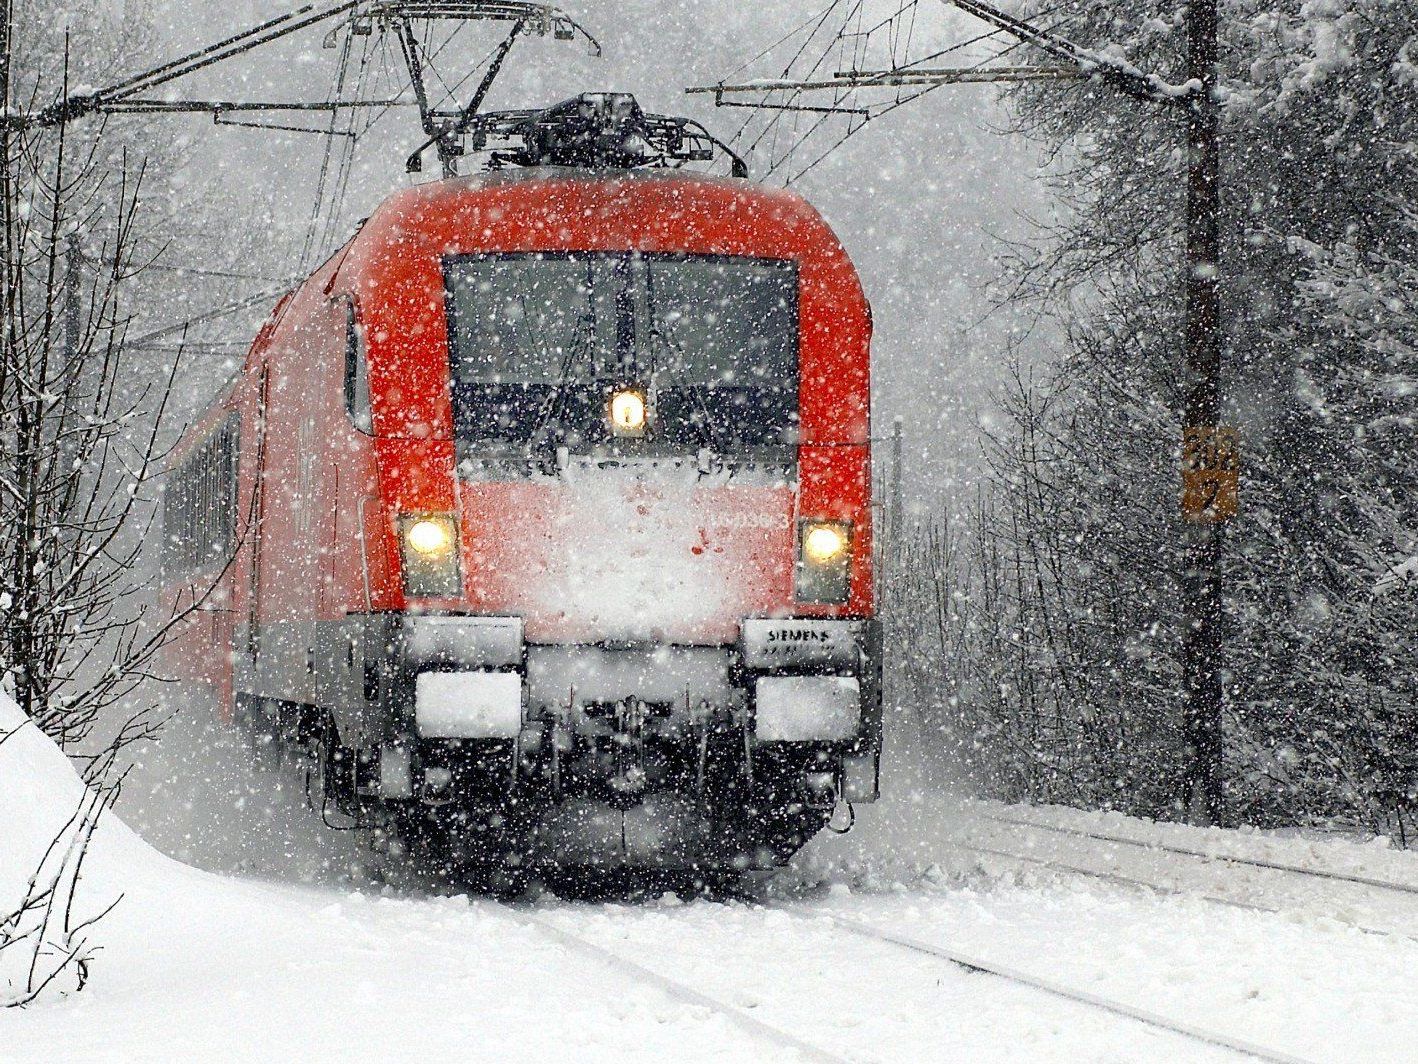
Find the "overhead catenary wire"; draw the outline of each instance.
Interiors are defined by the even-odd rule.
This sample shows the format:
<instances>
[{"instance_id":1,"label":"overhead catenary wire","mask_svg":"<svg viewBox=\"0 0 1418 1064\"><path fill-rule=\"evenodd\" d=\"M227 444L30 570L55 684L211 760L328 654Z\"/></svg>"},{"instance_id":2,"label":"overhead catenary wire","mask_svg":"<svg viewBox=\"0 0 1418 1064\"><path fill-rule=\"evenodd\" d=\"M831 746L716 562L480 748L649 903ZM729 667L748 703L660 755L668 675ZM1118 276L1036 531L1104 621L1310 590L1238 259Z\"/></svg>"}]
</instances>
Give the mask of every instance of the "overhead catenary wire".
<instances>
[{"instance_id":1,"label":"overhead catenary wire","mask_svg":"<svg viewBox=\"0 0 1418 1064\"><path fill-rule=\"evenodd\" d=\"M832 0L815 20L808 20L813 23L812 29L794 54L783 67L783 76L787 76L793 66L802 56L827 20L845 0ZM731 143L737 143L751 124L752 119L748 118L731 139ZM791 37L790 33L761 53L760 57ZM752 151L757 141L745 149L746 153ZM734 72L740 72L746 67L742 66Z\"/></svg>"},{"instance_id":2,"label":"overhead catenary wire","mask_svg":"<svg viewBox=\"0 0 1418 1064\"><path fill-rule=\"evenodd\" d=\"M873 119L881 117L952 81L945 78L934 77L929 81L916 82L904 80L897 85L922 85L918 91L903 96L899 88L895 100L869 115ZM793 173L784 181L790 186L807 175L860 130L860 126L848 130L804 167ZM997 53L952 72L960 74L959 81L968 81L970 71L985 72L1002 57L1024 45L1024 41L1015 41ZM943 54L966 47L968 44L994 36L1005 31L997 29L939 53ZM1038 68L1029 68L1020 79L1036 80L1041 76ZM1009 71L1004 72L1004 78L997 69L991 74L990 81L1011 80ZM1075 76L1070 72L1062 69L1055 76L1062 77ZM890 80L872 78L884 85L894 84ZM1050 10L1058 10L1061 4Z\"/></svg>"},{"instance_id":3,"label":"overhead catenary wire","mask_svg":"<svg viewBox=\"0 0 1418 1064\"><path fill-rule=\"evenodd\" d=\"M887 12L871 15L863 0L839 0L817 15L777 78L748 80L736 85L723 78L717 84L688 90L714 94L716 105L769 113L761 123L750 112L732 139L742 153L766 154L765 177L780 179L787 186L801 180L865 126L942 84L974 82L997 83L1101 77L1124 83L1129 92L1157 97L1175 91L1107 56L1094 56L1059 35L1056 27L1039 24L1067 7L1066 2L1045 6L1035 14L1027 38L1016 31L1025 24L976 0L942 0L942 5L986 21L988 28L967 38L911 55L921 37L919 0L894 3ZM1047 41L1046 54L1055 57L1056 67L999 66L999 60L1017 49ZM1008 43L959 68L929 69L925 64L1003 37ZM883 98L863 99L860 91L872 88L890 93ZM830 93L827 99L815 104L807 93ZM783 38L757 55L756 62L788 38ZM750 60L729 75L730 79L755 62ZM836 127L824 148L823 136ZM799 158L810 151L813 157L803 163ZM826 69L835 58L837 70Z\"/></svg>"},{"instance_id":4,"label":"overhead catenary wire","mask_svg":"<svg viewBox=\"0 0 1418 1064\"><path fill-rule=\"evenodd\" d=\"M838 67L859 65L883 30L887 33L894 61L899 26L904 17L913 21L918 0L898 4L892 12L868 25L865 20L865 0L853 0L843 13L843 0L839 0L825 10L782 69L783 80L812 80L836 55ZM843 86L833 94L831 106L814 108L799 106L800 89L785 87L786 101L770 101L765 109L773 111L773 115L740 151L745 155L765 146L768 155L766 177L779 173L790 161L793 154L836 115L847 115L848 137L861 129L872 116L867 108L842 107L850 88ZM794 69L815 41L819 41L834 11L840 16L830 37L820 49L806 71L795 76ZM794 142L786 148L781 148L783 115L795 111ZM731 141L737 144L745 139L754 124L749 116ZM811 111L818 111L818 117L804 130L797 120ZM851 63L844 62L850 37ZM764 86L765 93L776 91L769 86Z\"/></svg>"},{"instance_id":5,"label":"overhead catenary wire","mask_svg":"<svg viewBox=\"0 0 1418 1064\"><path fill-rule=\"evenodd\" d=\"M273 301L285 294L287 288L283 287L275 290L264 291L193 316L181 322L159 328L125 341L128 346L141 346L146 343L182 332L191 326L219 319L251 308L264 302Z\"/></svg>"},{"instance_id":6,"label":"overhead catenary wire","mask_svg":"<svg viewBox=\"0 0 1418 1064\"><path fill-rule=\"evenodd\" d=\"M559 9L542 4L474 1L441 3L412 0L342 0L320 8L312 3L102 88L70 95L34 113L4 113L0 118L8 128L61 125L84 115L145 108L162 109L165 104L180 110L183 101L141 99L140 95L327 21L349 16L367 20L365 24L382 26L394 19L532 21L543 31L554 28L558 38L579 35L587 41L595 54L601 53L597 40L578 22Z\"/></svg>"},{"instance_id":7,"label":"overhead catenary wire","mask_svg":"<svg viewBox=\"0 0 1418 1064\"><path fill-rule=\"evenodd\" d=\"M332 158L336 145L333 139L324 146L309 219L307 225L300 258L302 265L310 265L317 249L317 240L322 212L326 202L326 196ZM338 99L344 92L354 35L346 32L341 43L331 94L331 99ZM339 145L342 152L353 150L353 128L345 131L350 136ZM330 132L334 134L342 115L336 111L331 113L329 125ZM354 122L350 119L351 128Z\"/></svg>"},{"instance_id":8,"label":"overhead catenary wire","mask_svg":"<svg viewBox=\"0 0 1418 1064\"><path fill-rule=\"evenodd\" d=\"M302 251L302 263L309 267L325 257L337 241L359 141L395 106L419 106L426 126L438 124L449 115L456 116L435 137L459 136L465 131L468 111L480 107L507 54L509 42L516 39L526 21L513 21L513 32L470 65L451 85L436 61L459 39L465 24L458 21L440 41L431 22L418 34L405 19L398 30L399 44L418 97L417 101L403 98L410 87L391 70L390 51L385 33L365 36L366 44L356 57L351 51L352 32L346 34L331 99L348 95L361 100L370 86L398 86L388 97L357 117L351 116L337 132L337 118L332 114L331 131L342 134L342 144L326 144ZM471 104L461 104L456 96L469 81L481 74L484 79ZM352 90L350 86L350 66L357 63Z\"/></svg>"},{"instance_id":9,"label":"overhead catenary wire","mask_svg":"<svg viewBox=\"0 0 1418 1064\"><path fill-rule=\"evenodd\" d=\"M109 268L119 265L130 267L124 276L133 276L150 271L177 273L217 279L255 281L271 284L293 284L297 278L230 270L223 270L179 264L162 263L157 261L119 263L111 257L94 256L81 251L82 259L91 265Z\"/></svg>"},{"instance_id":10,"label":"overhead catenary wire","mask_svg":"<svg viewBox=\"0 0 1418 1064\"><path fill-rule=\"evenodd\" d=\"M344 144L337 160L334 187L325 216L324 228L313 250L317 261L332 249L339 234L355 158L360 140L367 135L379 118L388 113L389 108L384 108L376 114L365 112L363 124L358 124L361 116L350 114L348 128L349 138ZM356 72L355 91L358 96L367 90L370 74L369 54L371 46L367 37Z\"/></svg>"},{"instance_id":11,"label":"overhead catenary wire","mask_svg":"<svg viewBox=\"0 0 1418 1064\"><path fill-rule=\"evenodd\" d=\"M358 140L394 107L414 105L403 96L407 87L391 74L385 29L396 21L406 25L415 19L422 27L418 61L445 95L423 114L427 122L456 117L450 133L464 133L468 111L480 104L507 51L506 39L453 83L432 63L458 39L468 20L512 22L514 40L525 25L540 35L554 29L559 40L579 33L599 55L599 44L584 27L558 9L542 4L483 2L479 0L340 0L322 5L311 3L98 90L68 96L48 108L0 116L7 127L58 125L90 113L211 113L220 124L328 135L301 251L303 267L328 250L339 230ZM341 56L330 93L320 101L147 98L144 93L322 22L347 16ZM129 346L157 350L167 346L158 342L195 324L216 321L282 295L288 288L286 280L258 274L149 263L128 271L134 276L146 268L223 279L282 283L282 288L255 294L129 339ZM325 129L271 122L239 122L231 115L279 111L328 113L329 121ZM472 105L457 106L456 93L480 71L484 78ZM366 91L372 77L394 88L386 97L369 98ZM452 30L440 36L435 20L452 20ZM456 110L440 114L445 99L452 99ZM242 345L211 342L211 350ZM353 38L366 41L357 50Z\"/></svg>"},{"instance_id":12,"label":"overhead catenary wire","mask_svg":"<svg viewBox=\"0 0 1418 1064\"><path fill-rule=\"evenodd\" d=\"M487 67L474 102L453 112L452 136L465 133L468 113L480 105L507 52L507 44L527 26L540 35L554 30L558 40L580 35L600 55L599 42L576 20L550 5L476 0L340 0L322 6L310 3L100 89L68 95L48 107L0 114L5 129L63 125L84 115L118 113L211 113L219 124L328 136L301 254L304 265L331 245L341 220L357 140L394 107L408 105L401 83L388 98L366 98L365 91L373 69L370 42L361 47L352 95L346 95L355 36L383 45L388 25L418 21L423 25L422 55L415 57L451 99L472 76ZM143 96L164 85L321 23L348 16L341 59L332 90L324 101L155 98ZM283 288L254 295L127 340L129 346L156 348L156 341L197 324L225 317L285 293L286 281L264 275L151 263L127 270L131 277L149 268L223 279L280 282ZM431 63L456 40L469 19L512 23L512 35L453 84ZM266 121L236 121L230 115L281 111L329 113L327 129ZM392 83L386 47L376 49L385 83ZM455 26L439 41L435 20L451 20ZM450 114L440 113L424 107L425 122L445 120Z\"/></svg>"},{"instance_id":13,"label":"overhead catenary wire","mask_svg":"<svg viewBox=\"0 0 1418 1064\"><path fill-rule=\"evenodd\" d=\"M198 342L194 341L185 343L139 343L126 345L129 349L160 354L181 354L191 356L218 356L228 358L242 354L251 347L250 341L226 341Z\"/></svg>"}]
</instances>

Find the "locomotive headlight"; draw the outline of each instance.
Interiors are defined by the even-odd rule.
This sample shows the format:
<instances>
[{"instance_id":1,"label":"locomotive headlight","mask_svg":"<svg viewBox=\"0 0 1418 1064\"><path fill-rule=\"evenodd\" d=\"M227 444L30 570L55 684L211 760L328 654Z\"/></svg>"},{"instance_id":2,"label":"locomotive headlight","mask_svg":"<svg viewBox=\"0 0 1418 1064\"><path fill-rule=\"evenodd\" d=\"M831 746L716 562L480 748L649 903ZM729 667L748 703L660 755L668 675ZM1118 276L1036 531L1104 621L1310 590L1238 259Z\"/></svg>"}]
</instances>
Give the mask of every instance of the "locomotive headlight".
<instances>
[{"instance_id":1,"label":"locomotive headlight","mask_svg":"<svg viewBox=\"0 0 1418 1064\"><path fill-rule=\"evenodd\" d=\"M411 514L401 516L399 523L403 583L406 595L421 597L453 597L461 592L458 540L458 525L451 514Z\"/></svg>"},{"instance_id":2,"label":"locomotive headlight","mask_svg":"<svg viewBox=\"0 0 1418 1064\"><path fill-rule=\"evenodd\" d=\"M849 597L852 550L852 527L851 522L807 519L798 523L798 563L796 567L796 593L799 601L828 604L844 604Z\"/></svg>"},{"instance_id":3,"label":"locomotive headlight","mask_svg":"<svg viewBox=\"0 0 1418 1064\"><path fill-rule=\"evenodd\" d=\"M847 543L846 537L838 526L826 523L809 525L803 538L803 552L807 561L820 565L828 562L837 557L846 549Z\"/></svg>"},{"instance_id":4,"label":"locomotive headlight","mask_svg":"<svg viewBox=\"0 0 1418 1064\"><path fill-rule=\"evenodd\" d=\"M452 543L451 522L432 518L422 518L417 520L407 528L405 535L408 545L415 551L423 555L433 555L446 551Z\"/></svg>"},{"instance_id":5,"label":"locomotive headlight","mask_svg":"<svg viewBox=\"0 0 1418 1064\"><path fill-rule=\"evenodd\" d=\"M644 435L647 419L646 399L643 393L633 388L622 388L612 394L609 405L609 416L613 434L620 437L638 437Z\"/></svg>"}]
</instances>

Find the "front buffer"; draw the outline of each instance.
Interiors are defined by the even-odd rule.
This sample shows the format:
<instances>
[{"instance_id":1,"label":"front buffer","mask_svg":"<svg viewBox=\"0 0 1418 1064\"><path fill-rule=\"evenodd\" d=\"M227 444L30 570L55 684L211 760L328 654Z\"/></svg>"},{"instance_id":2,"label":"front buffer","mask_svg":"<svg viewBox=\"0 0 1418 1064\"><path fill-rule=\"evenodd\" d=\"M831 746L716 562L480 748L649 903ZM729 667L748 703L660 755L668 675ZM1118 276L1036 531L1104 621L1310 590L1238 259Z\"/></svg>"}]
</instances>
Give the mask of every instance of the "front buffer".
<instances>
[{"instance_id":1,"label":"front buffer","mask_svg":"<svg viewBox=\"0 0 1418 1064\"><path fill-rule=\"evenodd\" d=\"M649 869L716 874L782 865L827 822L837 803L876 799L881 739L881 630L876 620L745 619L736 645L680 646L649 643L527 644L518 618L384 614L350 617L343 627L349 676L328 678L345 697L334 697L336 742L326 752L326 793L362 821L382 820L433 863L464 871L493 867L528 872L580 869Z\"/></svg>"}]
</instances>

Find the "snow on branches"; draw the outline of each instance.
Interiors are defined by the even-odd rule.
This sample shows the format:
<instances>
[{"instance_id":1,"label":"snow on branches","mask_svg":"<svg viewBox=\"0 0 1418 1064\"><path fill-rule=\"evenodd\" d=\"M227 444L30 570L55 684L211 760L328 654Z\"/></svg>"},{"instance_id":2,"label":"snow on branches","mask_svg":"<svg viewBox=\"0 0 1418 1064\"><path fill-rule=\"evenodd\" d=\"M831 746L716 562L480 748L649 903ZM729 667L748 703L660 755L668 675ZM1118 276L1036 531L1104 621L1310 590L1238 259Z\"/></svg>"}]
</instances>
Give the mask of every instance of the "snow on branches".
<instances>
[{"instance_id":1,"label":"snow on branches","mask_svg":"<svg viewBox=\"0 0 1418 1064\"><path fill-rule=\"evenodd\" d=\"M1411 200L1418 183L1418 43L1411 5L1379 0L1222 0L1224 419L1242 430L1242 514L1227 527L1225 668L1229 816L1259 823L1336 823L1408 840L1418 821L1418 587L1407 569L1418 550L1417 433L1418 402L1418 231ZM1180 434L1183 198L1181 120L1093 86L1011 89L1018 126L1050 153L1063 210L1014 261L1007 298L1033 304L1059 321L1067 342L1033 378L1022 375L1000 396L1001 429L987 446L988 476L950 580L971 592L949 621L969 638L975 677L938 665L951 679L946 717L977 773L997 795L1178 814L1180 630L1175 577L1181 534L1175 467ZM1186 53L1185 28L1168 2L1128 0L1114 5L1050 4L1050 21L1071 38L1176 79Z\"/></svg>"}]
</instances>

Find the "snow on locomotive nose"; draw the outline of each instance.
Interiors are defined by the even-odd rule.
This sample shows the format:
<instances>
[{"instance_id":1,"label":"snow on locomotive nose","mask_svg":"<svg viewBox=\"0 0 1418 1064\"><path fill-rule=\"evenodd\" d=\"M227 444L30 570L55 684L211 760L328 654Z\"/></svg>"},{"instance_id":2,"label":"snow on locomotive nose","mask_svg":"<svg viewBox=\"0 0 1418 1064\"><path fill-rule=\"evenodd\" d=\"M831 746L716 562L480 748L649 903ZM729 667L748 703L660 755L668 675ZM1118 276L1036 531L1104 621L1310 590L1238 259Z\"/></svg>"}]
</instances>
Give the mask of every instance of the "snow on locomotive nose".
<instances>
[{"instance_id":1,"label":"snow on locomotive nose","mask_svg":"<svg viewBox=\"0 0 1418 1064\"><path fill-rule=\"evenodd\" d=\"M242 725L317 747L326 797L354 821L392 826L426 857L467 870L607 865L736 870L782 862L826 822L836 802L874 798L880 745L880 641L872 595L867 303L845 252L821 218L795 194L661 166L683 121L644 115L631 98L588 96L547 111L480 118L522 147L493 157L503 170L413 187L383 203L348 245L277 307L238 377L179 447L164 510L168 537L201 545L170 560L170 594L215 581L223 610L184 632L173 660L199 663Z\"/></svg>"}]
</instances>

